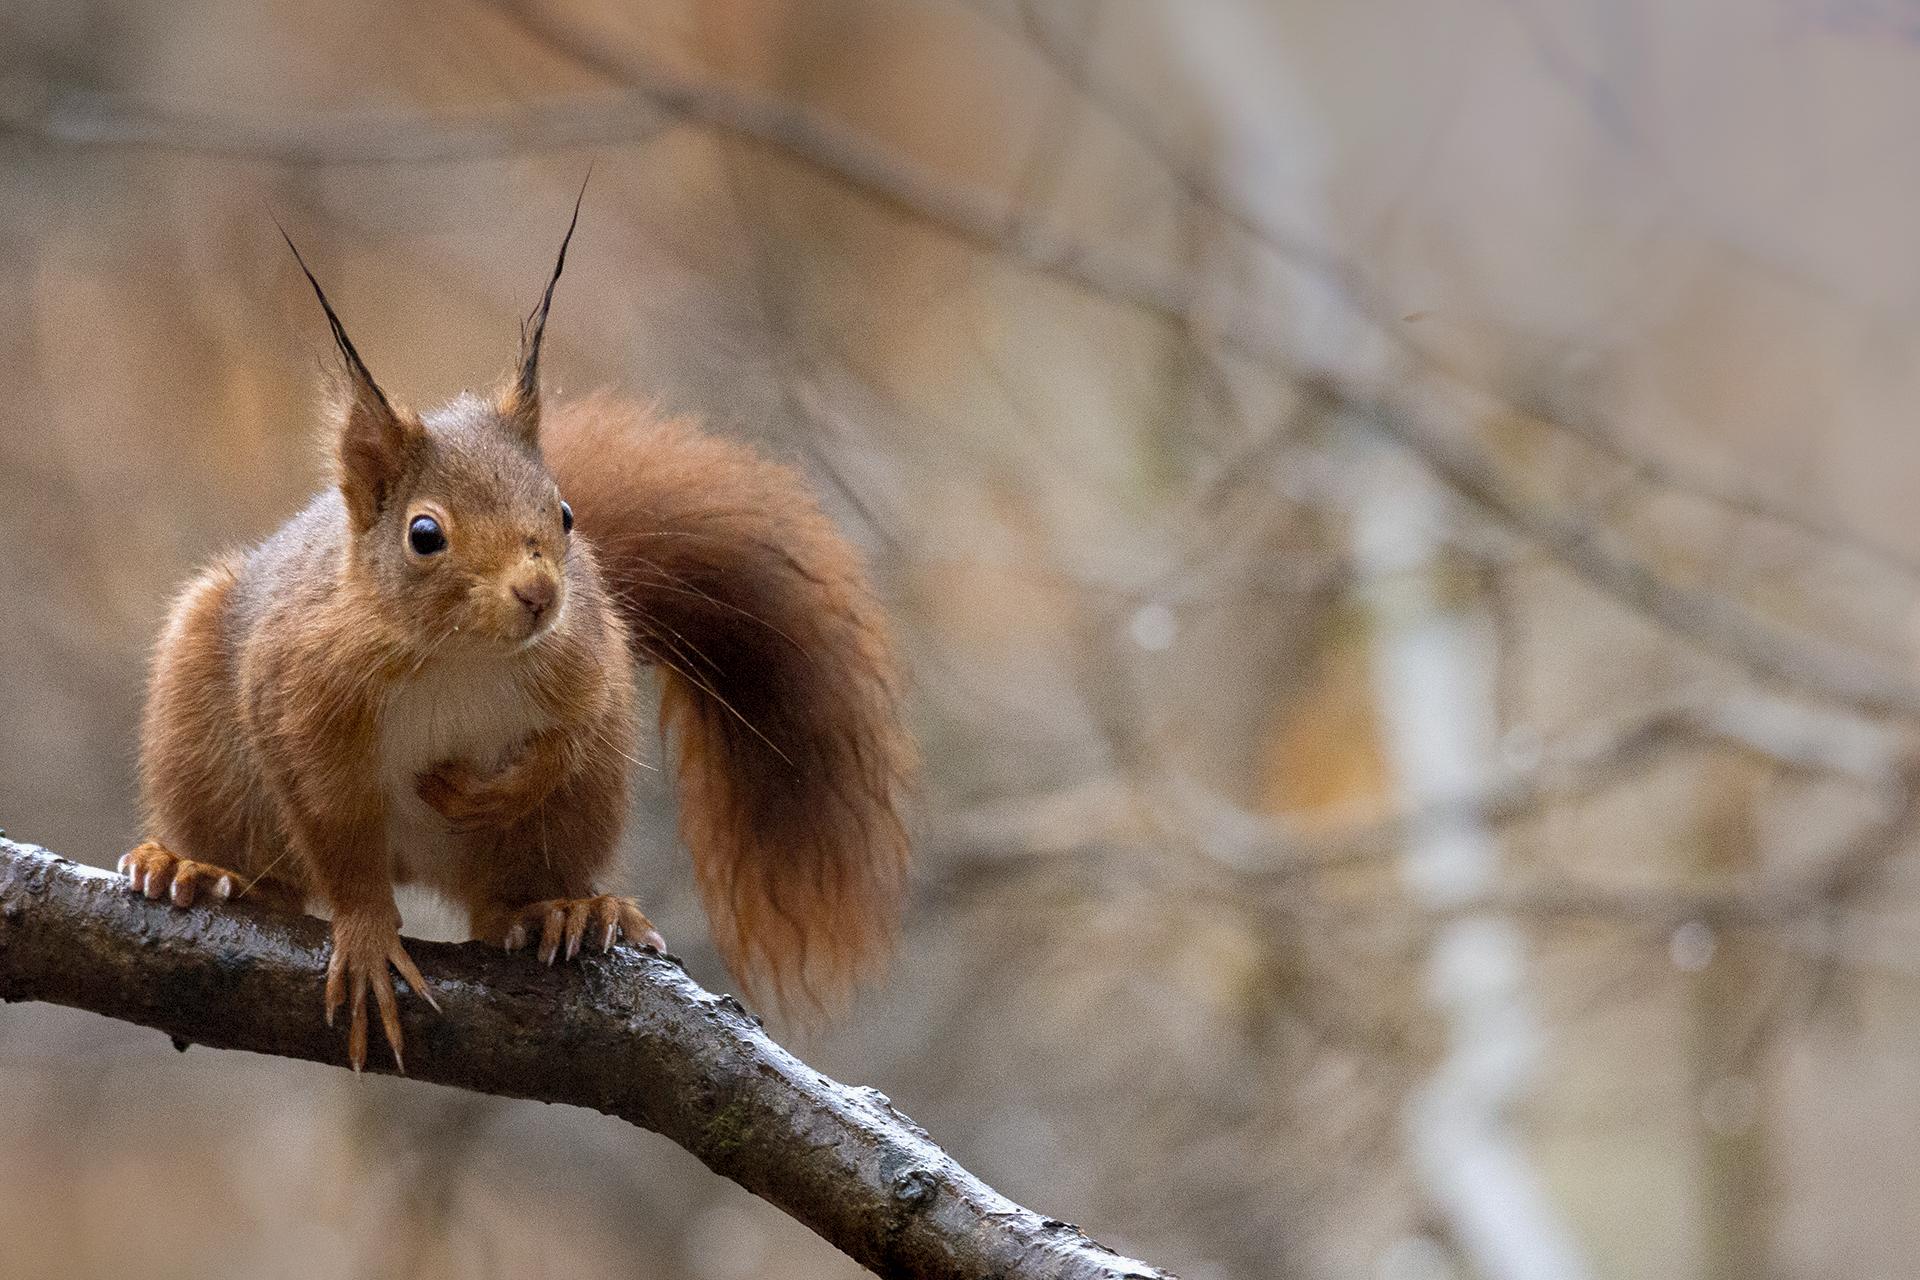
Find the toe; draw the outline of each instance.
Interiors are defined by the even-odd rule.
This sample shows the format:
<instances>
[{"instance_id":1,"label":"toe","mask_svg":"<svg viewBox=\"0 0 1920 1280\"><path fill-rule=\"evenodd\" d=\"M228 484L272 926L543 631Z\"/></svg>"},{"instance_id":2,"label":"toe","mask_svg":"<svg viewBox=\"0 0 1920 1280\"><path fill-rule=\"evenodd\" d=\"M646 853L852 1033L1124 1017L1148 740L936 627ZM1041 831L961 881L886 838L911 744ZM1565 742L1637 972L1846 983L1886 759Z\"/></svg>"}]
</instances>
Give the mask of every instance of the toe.
<instances>
[{"instance_id":1,"label":"toe","mask_svg":"<svg viewBox=\"0 0 1920 1280\"><path fill-rule=\"evenodd\" d=\"M403 1040L399 1019L396 995L389 974L383 969L371 977L371 982L385 1036L393 1054L396 1067L401 1074L405 1073L402 1051Z\"/></svg>"},{"instance_id":2,"label":"toe","mask_svg":"<svg viewBox=\"0 0 1920 1280\"><path fill-rule=\"evenodd\" d=\"M620 927L629 940L638 945L650 946L663 953L666 948L664 940L647 916L630 900L621 900Z\"/></svg>"},{"instance_id":3,"label":"toe","mask_svg":"<svg viewBox=\"0 0 1920 1280\"><path fill-rule=\"evenodd\" d=\"M577 902L570 905L565 936L565 950L566 958L571 960L577 957L584 935L593 915L593 902Z\"/></svg>"},{"instance_id":4,"label":"toe","mask_svg":"<svg viewBox=\"0 0 1920 1280\"><path fill-rule=\"evenodd\" d=\"M610 951L619 931L619 904L616 899L604 897L595 901L592 913L592 926L599 949L604 952Z\"/></svg>"},{"instance_id":5,"label":"toe","mask_svg":"<svg viewBox=\"0 0 1920 1280\"><path fill-rule=\"evenodd\" d=\"M363 1070L366 1058L367 1036L367 975L363 972L356 972L352 979L352 994L349 1025L349 1059L353 1070L357 1073Z\"/></svg>"},{"instance_id":6,"label":"toe","mask_svg":"<svg viewBox=\"0 0 1920 1280\"><path fill-rule=\"evenodd\" d=\"M121 856L118 862L118 869L127 876L130 892L144 893L150 875L165 856L158 846L148 841Z\"/></svg>"},{"instance_id":7,"label":"toe","mask_svg":"<svg viewBox=\"0 0 1920 1280\"><path fill-rule=\"evenodd\" d=\"M551 965L557 956L564 931L566 915L561 906L553 905L546 911L543 922L540 955L542 962Z\"/></svg>"},{"instance_id":8,"label":"toe","mask_svg":"<svg viewBox=\"0 0 1920 1280\"><path fill-rule=\"evenodd\" d=\"M182 908L190 906L203 890L221 897L231 896L231 879L222 869L202 863L181 859L172 867L170 899L174 905ZM220 892L219 885L224 880L229 886L225 893Z\"/></svg>"},{"instance_id":9,"label":"toe","mask_svg":"<svg viewBox=\"0 0 1920 1280\"><path fill-rule=\"evenodd\" d=\"M325 1021L330 1028L334 1023L336 1014L345 1000L346 980L346 968L343 954L336 945L329 960L324 993Z\"/></svg>"}]
</instances>

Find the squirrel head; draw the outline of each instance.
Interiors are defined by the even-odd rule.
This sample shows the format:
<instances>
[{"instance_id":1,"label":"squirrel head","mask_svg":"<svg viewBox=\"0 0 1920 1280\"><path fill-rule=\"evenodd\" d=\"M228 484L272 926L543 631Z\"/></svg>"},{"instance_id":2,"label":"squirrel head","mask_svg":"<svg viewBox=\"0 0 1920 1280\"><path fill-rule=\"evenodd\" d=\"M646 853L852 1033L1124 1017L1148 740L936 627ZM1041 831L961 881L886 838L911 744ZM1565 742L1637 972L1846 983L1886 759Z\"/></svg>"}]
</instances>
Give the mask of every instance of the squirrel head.
<instances>
[{"instance_id":1,"label":"squirrel head","mask_svg":"<svg viewBox=\"0 0 1920 1280\"><path fill-rule=\"evenodd\" d=\"M532 646L553 629L567 605L567 575L573 517L540 453L538 365L545 324L579 211L578 199L552 275L536 310L523 325L519 366L490 398L464 394L423 416L394 404L378 386L291 238L282 233L323 307L342 360L333 394L337 481L348 519L351 557L360 577L372 583L396 626L410 630L422 651L460 639L510 650Z\"/></svg>"}]
</instances>

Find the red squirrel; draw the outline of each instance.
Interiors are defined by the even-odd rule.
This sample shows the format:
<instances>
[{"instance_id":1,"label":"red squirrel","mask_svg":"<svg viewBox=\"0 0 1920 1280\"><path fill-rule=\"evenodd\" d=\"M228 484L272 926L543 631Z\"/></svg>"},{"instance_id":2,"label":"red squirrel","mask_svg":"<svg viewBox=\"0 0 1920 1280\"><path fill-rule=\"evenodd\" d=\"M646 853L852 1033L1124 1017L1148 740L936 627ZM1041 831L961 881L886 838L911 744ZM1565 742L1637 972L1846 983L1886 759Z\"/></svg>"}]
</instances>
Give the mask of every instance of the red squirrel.
<instances>
[{"instance_id":1,"label":"red squirrel","mask_svg":"<svg viewBox=\"0 0 1920 1280\"><path fill-rule=\"evenodd\" d=\"M887 628L858 557L791 471L743 447L607 396L543 405L538 364L548 315L579 213L578 201L552 274L523 332L519 365L497 390L417 414L391 401L374 380L312 272L286 239L322 306L341 360L335 378L336 482L262 545L209 566L178 597L154 654L140 748L147 839L120 860L133 890L180 906L240 897L294 912L324 902L333 918L323 1003L328 1024L347 1005L349 1061L364 1066L370 989L397 1067L405 1070L392 969L432 1005L432 991L402 945L393 887L420 884L465 909L473 937L552 960L617 940L664 946L636 901L600 892L620 838L636 746L636 661L658 675L662 733L676 744L680 826L720 951L741 981L815 1010L836 1003L887 956L898 930L909 847L897 805L915 761L898 713L899 674Z\"/></svg>"}]
</instances>

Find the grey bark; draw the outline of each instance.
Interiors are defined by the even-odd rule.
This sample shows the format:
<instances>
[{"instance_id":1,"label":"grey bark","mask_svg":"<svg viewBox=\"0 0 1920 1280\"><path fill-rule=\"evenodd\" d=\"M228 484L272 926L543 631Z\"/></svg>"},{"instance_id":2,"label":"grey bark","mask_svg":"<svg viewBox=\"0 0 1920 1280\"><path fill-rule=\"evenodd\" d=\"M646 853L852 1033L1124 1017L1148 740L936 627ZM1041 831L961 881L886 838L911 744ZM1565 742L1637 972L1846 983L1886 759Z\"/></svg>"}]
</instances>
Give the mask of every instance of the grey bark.
<instances>
[{"instance_id":1,"label":"grey bark","mask_svg":"<svg viewBox=\"0 0 1920 1280\"><path fill-rule=\"evenodd\" d=\"M721 1174L776 1205L865 1266L886 1276L1052 1280L1160 1280L1166 1273L1100 1247L1072 1225L1022 1208L967 1172L876 1090L841 1086L773 1043L735 998L701 989L672 959L628 947L552 968L487 947L409 941L409 950L431 983L444 1012L435 1014L417 999L402 999L409 1074L416 1079L496 1095L586 1106L667 1136ZM0 999L49 1001L158 1029L181 1041L346 1066L346 1036L321 1020L321 989L327 950L325 923L240 905L182 911L129 893L122 878L0 837Z\"/></svg>"}]
</instances>

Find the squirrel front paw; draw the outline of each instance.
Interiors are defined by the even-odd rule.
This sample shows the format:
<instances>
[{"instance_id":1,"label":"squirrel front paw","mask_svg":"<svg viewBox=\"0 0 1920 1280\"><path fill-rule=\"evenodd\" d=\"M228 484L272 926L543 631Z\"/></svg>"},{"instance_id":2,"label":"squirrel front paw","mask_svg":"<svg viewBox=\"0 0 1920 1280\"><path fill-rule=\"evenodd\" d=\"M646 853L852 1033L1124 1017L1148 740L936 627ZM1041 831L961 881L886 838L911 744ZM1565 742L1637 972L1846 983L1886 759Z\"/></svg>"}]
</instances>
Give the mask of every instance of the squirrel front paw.
<instances>
[{"instance_id":1,"label":"squirrel front paw","mask_svg":"<svg viewBox=\"0 0 1920 1280\"><path fill-rule=\"evenodd\" d=\"M664 953L666 943L632 897L599 895L582 898L541 900L506 913L487 931L509 951L516 951L538 938L538 953L543 962L551 965L564 947L565 958L572 960L589 934L601 951L608 951L619 936Z\"/></svg>"},{"instance_id":2,"label":"squirrel front paw","mask_svg":"<svg viewBox=\"0 0 1920 1280\"><path fill-rule=\"evenodd\" d=\"M371 986L397 1069L404 1075L401 1028L390 967L398 971L413 990L438 1012L439 1006L422 975L405 951L399 935L397 915L389 908L336 914L332 930L332 952L328 965L325 992L326 1023L331 1027L342 1004L350 1000L348 1048L350 1064L357 1073L365 1066L367 1041L367 992Z\"/></svg>"},{"instance_id":3,"label":"squirrel front paw","mask_svg":"<svg viewBox=\"0 0 1920 1280\"><path fill-rule=\"evenodd\" d=\"M176 907L189 907L202 890L221 900L231 899L243 881L237 874L221 867L180 857L156 842L148 841L119 858L118 869L127 876L131 890L155 901L166 896Z\"/></svg>"},{"instance_id":4,"label":"squirrel front paw","mask_svg":"<svg viewBox=\"0 0 1920 1280\"><path fill-rule=\"evenodd\" d=\"M420 798L447 821L451 830L458 834L470 834L507 825L524 815L529 808L526 798L518 789L502 785L503 773L483 774L465 759L450 759L418 775L415 788Z\"/></svg>"}]
</instances>

